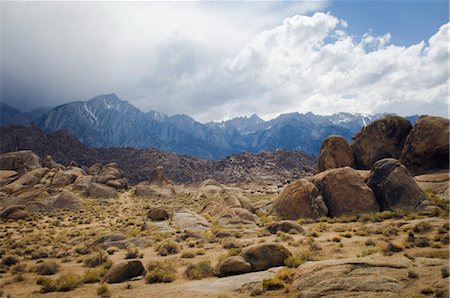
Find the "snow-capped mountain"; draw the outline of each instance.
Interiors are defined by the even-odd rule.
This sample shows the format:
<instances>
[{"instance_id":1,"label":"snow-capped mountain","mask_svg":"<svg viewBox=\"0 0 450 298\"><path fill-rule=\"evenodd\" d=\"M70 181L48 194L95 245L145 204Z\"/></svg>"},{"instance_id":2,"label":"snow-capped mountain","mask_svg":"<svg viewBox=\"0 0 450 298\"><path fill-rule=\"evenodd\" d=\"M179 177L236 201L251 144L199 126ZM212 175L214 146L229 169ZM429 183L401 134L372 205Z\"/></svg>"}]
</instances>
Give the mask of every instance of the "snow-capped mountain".
<instances>
[{"instance_id":1,"label":"snow-capped mountain","mask_svg":"<svg viewBox=\"0 0 450 298\"><path fill-rule=\"evenodd\" d=\"M212 159L220 158L234 153L247 152L273 151L277 149L300 150L310 154L318 154L322 140L332 134L342 135L349 140L361 127L384 116L386 114L367 115L359 114L339 113L328 116L316 115L312 113L295 113L283 114L274 119L266 121L254 114L249 117L239 117L220 122L201 123L186 115L169 116L163 113L153 111L145 113L126 101L120 99L114 94L98 95L89 101L76 101L50 109L37 110L33 117L27 118L23 112L5 105L1 106L1 125L16 124L26 125L33 124L47 133L52 133L64 128L84 144L90 147L124 147L147 148L152 147L179 154L187 154ZM415 121L415 115L409 119Z\"/></svg>"}]
</instances>

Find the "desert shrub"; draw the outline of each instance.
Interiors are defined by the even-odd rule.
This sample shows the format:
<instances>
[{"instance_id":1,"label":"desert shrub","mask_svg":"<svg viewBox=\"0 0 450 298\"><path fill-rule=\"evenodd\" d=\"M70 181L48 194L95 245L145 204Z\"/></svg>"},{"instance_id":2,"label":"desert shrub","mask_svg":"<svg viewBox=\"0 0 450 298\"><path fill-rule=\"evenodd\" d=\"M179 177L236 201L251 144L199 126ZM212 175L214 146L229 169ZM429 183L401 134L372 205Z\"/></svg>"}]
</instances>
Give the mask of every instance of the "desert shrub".
<instances>
[{"instance_id":1,"label":"desert shrub","mask_svg":"<svg viewBox=\"0 0 450 298\"><path fill-rule=\"evenodd\" d=\"M108 255L112 255L119 250L115 247L109 247L108 249L107 247L106 253L107 251Z\"/></svg>"},{"instance_id":2,"label":"desert shrub","mask_svg":"<svg viewBox=\"0 0 450 298\"><path fill-rule=\"evenodd\" d=\"M54 261L49 261L40 264L36 266L34 271L38 274L41 275L52 275L58 272L59 272L61 266L56 262Z\"/></svg>"},{"instance_id":3,"label":"desert shrub","mask_svg":"<svg viewBox=\"0 0 450 298\"><path fill-rule=\"evenodd\" d=\"M397 244L387 241L385 242L380 244L381 250L382 251L384 255L392 255L393 253L400 252L403 250L403 247Z\"/></svg>"},{"instance_id":4,"label":"desert shrub","mask_svg":"<svg viewBox=\"0 0 450 298\"><path fill-rule=\"evenodd\" d=\"M128 248L125 256L125 259L129 259L138 258L140 255L140 253L138 249L136 248Z\"/></svg>"},{"instance_id":5,"label":"desert shrub","mask_svg":"<svg viewBox=\"0 0 450 298\"><path fill-rule=\"evenodd\" d=\"M55 280L47 277L41 277L37 280L37 284L41 286L41 292L44 293L57 291L58 292L65 292L73 290L79 286L81 281L80 276L71 272L67 272L62 274Z\"/></svg>"},{"instance_id":6,"label":"desert shrub","mask_svg":"<svg viewBox=\"0 0 450 298\"><path fill-rule=\"evenodd\" d=\"M347 238L351 238L352 237L352 233L349 231L345 231L345 232L341 234L341 236Z\"/></svg>"},{"instance_id":7,"label":"desert shrub","mask_svg":"<svg viewBox=\"0 0 450 298\"><path fill-rule=\"evenodd\" d=\"M147 264L147 273L145 277L147 283L166 283L171 282L175 280L175 274L176 270L175 263L171 260L165 260L163 261L152 261Z\"/></svg>"},{"instance_id":8,"label":"desert shrub","mask_svg":"<svg viewBox=\"0 0 450 298\"><path fill-rule=\"evenodd\" d=\"M441 274L442 278L446 278L450 276L450 275L448 267L442 267L441 270Z\"/></svg>"},{"instance_id":9,"label":"desert shrub","mask_svg":"<svg viewBox=\"0 0 450 298\"><path fill-rule=\"evenodd\" d=\"M337 235L333 237L332 240L334 242L340 242L342 238L341 236Z\"/></svg>"},{"instance_id":10,"label":"desert shrub","mask_svg":"<svg viewBox=\"0 0 450 298\"><path fill-rule=\"evenodd\" d=\"M380 252L380 248L370 245L371 246L367 246L361 253L360 256L363 257L374 254Z\"/></svg>"},{"instance_id":11,"label":"desert shrub","mask_svg":"<svg viewBox=\"0 0 450 298\"><path fill-rule=\"evenodd\" d=\"M197 280L202 279L209 276L213 276L213 269L209 260L205 260L195 264L189 264L186 269L184 273L185 276L189 279L195 279Z\"/></svg>"},{"instance_id":12,"label":"desert shrub","mask_svg":"<svg viewBox=\"0 0 450 298\"><path fill-rule=\"evenodd\" d=\"M304 252L297 253L293 255L288 257L285 261L285 265L290 268L296 268L307 261L313 261L314 259L310 251L302 251Z\"/></svg>"},{"instance_id":13,"label":"desert shrub","mask_svg":"<svg viewBox=\"0 0 450 298\"><path fill-rule=\"evenodd\" d=\"M82 255L86 255L91 253L91 249L85 246L79 246L74 249L74 250L77 254Z\"/></svg>"},{"instance_id":14,"label":"desert shrub","mask_svg":"<svg viewBox=\"0 0 450 298\"><path fill-rule=\"evenodd\" d=\"M101 284L96 290L97 295L103 298L111 297L111 293L107 285L105 284Z\"/></svg>"},{"instance_id":15,"label":"desert shrub","mask_svg":"<svg viewBox=\"0 0 450 298\"><path fill-rule=\"evenodd\" d=\"M171 240L166 240L158 245L156 248L158 255L162 256L166 256L171 254L175 254L179 252L181 250L180 249L179 245L175 242Z\"/></svg>"},{"instance_id":16,"label":"desert shrub","mask_svg":"<svg viewBox=\"0 0 450 298\"><path fill-rule=\"evenodd\" d=\"M46 250L42 248L39 248L32 252L32 253L30 257L31 259L35 259L48 258L49 256L49 252Z\"/></svg>"},{"instance_id":17,"label":"desert shrub","mask_svg":"<svg viewBox=\"0 0 450 298\"><path fill-rule=\"evenodd\" d=\"M185 252L181 254L181 258L193 258L197 255L193 252L191 251L189 252Z\"/></svg>"},{"instance_id":18,"label":"desert shrub","mask_svg":"<svg viewBox=\"0 0 450 298\"><path fill-rule=\"evenodd\" d=\"M83 283L89 284L90 283L95 283L101 281L101 279L105 271L104 269L96 268L92 269L89 269L85 270L83 275L82 278Z\"/></svg>"},{"instance_id":19,"label":"desert shrub","mask_svg":"<svg viewBox=\"0 0 450 298\"><path fill-rule=\"evenodd\" d=\"M409 270L408 273L408 277L411 278L415 279L419 277L418 273L412 270Z\"/></svg>"},{"instance_id":20,"label":"desert shrub","mask_svg":"<svg viewBox=\"0 0 450 298\"><path fill-rule=\"evenodd\" d=\"M413 254L413 257L419 257L432 258L449 259L449 251L447 250L426 250L424 251L420 251Z\"/></svg>"},{"instance_id":21,"label":"desert shrub","mask_svg":"<svg viewBox=\"0 0 450 298\"><path fill-rule=\"evenodd\" d=\"M263 286L264 290L276 290L284 288L286 284L284 281L274 277L272 278L264 279L263 282Z\"/></svg>"},{"instance_id":22,"label":"desert shrub","mask_svg":"<svg viewBox=\"0 0 450 298\"><path fill-rule=\"evenodd\" d=\"M375 246L375 241L373 239L369 238L367 240L366 238L365 245L366 246Z\"/></svg>"},{"instance_id":23,"label":"desert shrub","mask_svg":"<svg viewBox=\"0 0 450 298\"><path fill-rule=\"evenodd\" d=\"M417 233L422 233L431 231L433 228L433 226L426 222L422 222L417 224L413 227L413 231Z\"/></svg>"},{"instance_id":24,"label":"desert shrub","mask_svg":"<svg viewBox=\"0 0 450 298\"><path fill-rule=\"evenodd\" d=\"M17 263L19 264L16 264L12 266L11 267L9 271L13 274L21 273L26 271L27 267L27 265L22 263Z\"/></svg>"},{"instance_id":25,"label":"desert shrub","mask_svg":"<svg viewBox=\"0 0 450 298\"><path fill-rule=\"evenodd\" d=\"M96 267L100 265L105 264L108 260L108 256L106 252L102 250L100 250L87 257L84 261L84 265L91 268Z\"/></svg>"},{"instance_id":26,"label":"desert shrub","mask_svg":"<svg viewBox=\"0 0 450 298\"><path fill-rule=\"evenodd\" d=\"M4 266L8 267L17 264L19 262L19 258L17 256L13 255L6 255L2 257L2 260L1 265Z\"/></svg>"},{"instance_id":27,"label":"desert shrub","mask_svg":"<svg viewBox=\"0 0 450 298\"><path fill-rule=\"evenodd\" d=\"M400 231L401 230L397 227L392 225L385 226L387 227L382 228L381 233L382 235L388 237L386 236L391 236L398 235L398 234Z\"/></svg>"}]
</instances>

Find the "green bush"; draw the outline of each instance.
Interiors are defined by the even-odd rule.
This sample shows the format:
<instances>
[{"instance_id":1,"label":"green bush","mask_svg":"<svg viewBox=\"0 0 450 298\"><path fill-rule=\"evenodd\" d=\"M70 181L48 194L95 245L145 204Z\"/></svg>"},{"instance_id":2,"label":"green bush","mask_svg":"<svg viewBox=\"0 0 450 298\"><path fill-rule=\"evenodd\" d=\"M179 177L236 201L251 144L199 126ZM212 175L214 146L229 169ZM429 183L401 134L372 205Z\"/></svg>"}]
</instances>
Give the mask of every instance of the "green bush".
<instances>
[{"instance_id":1,"label":"green bush","mask_svg":"<svg viewBox=\"0 0 450 298\"><path fill-rule=\"evenodd\" d=\"M101 284L96 290L97 295L103 298L106 298L111 296L111 293L106 284Z\"/></svg>"},{"instance_id":2,"label":"green bush","mask_svg":"<svg viewBox=\"0 0 450 298\"><path fill-rule=\"evenodd\" d=\"M106 263L108 260L108 254L104 251L101 250L96 252L95 253L88 257L84 260L84 264L85 266L93 268Z\"/></svg>"},{"instance_id":3,"label":"green bush","mask_svg":"<svg viewBox=\"0 0 450 298\"><path fill-rule=\"evenodd\" d=\"M301 252L288 257L285 261L285 265L290 268L295 268L299 266L307 261L313 261L314 259L311 253L312 252L306 251L302 252Z\"/></svg>"},{"instance_id":4,"label":"green bush","mask_svg":"<svg viewBox=\"0 0 450 298\"><path fill-rule=\"evenodd\" d=\"M83 283L89 284L90 283L95 283L101 281L102 276L104 275L105 271L104 269L96 268L92 269L88 269L85 271L84 272L82 279Z\"/></svg>"},{"instance_id":5,"label":"green bush","mask_svg":"<svg viewBox=\"0 0 450 298\"><path fill-rule=\"evenodd\" d=\"M175 280L175 274L176 270L175 263L169 259L164 261L152 261L147 264L147 274L145 277L147 283L166 283L171 282Z\"/></svg>"},{"instance_id":6,"label":"green bush","mask_svg":"<svg viewBox=\"0 0 450 298\"><path fill-rule=\"evenodd\" d=\"M49 261L40 264L36 266L34 271L38 274L41 275L52 275L58 272L59 272L61 266L56 262L54 261Z\"/></svg>"},{"instance_id":7,"label":"green bush","mask_svg":"<svg viewBox=\"0 0 450 298\"><path fill-rule=\"evenodd\" d=\"M171 240L166 240L158 245L156 248L157 253L161 256L165 256L178 253L180 250L180 249L179 245L175 242Z\"/></svg>"},{"instance_id":8,"label":"green bush","mask_svg":"<svg viewBox=\"0 0 450 298\"><path fill-rule=\"evenodd\" d=\"M195 279L197 280L202 279L209 276L213 276L213 269L209 260L205 260L195 264L189 264L186 269L184 273L185 276L189 279Z\"/></svg>"}]
</instances>

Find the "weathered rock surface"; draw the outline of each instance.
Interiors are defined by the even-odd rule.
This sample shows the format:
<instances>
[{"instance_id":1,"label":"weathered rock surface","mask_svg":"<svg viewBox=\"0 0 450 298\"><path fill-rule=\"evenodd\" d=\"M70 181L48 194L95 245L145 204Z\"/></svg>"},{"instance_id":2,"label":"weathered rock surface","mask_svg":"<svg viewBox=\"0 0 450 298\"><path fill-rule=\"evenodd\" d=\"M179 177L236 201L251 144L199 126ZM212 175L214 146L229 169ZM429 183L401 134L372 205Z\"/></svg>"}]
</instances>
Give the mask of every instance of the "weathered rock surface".
<instances>
[{"instance_id":1,"label":"weathered rock surface","mask_svg":"<svg viewBox=\"0 0 450 298\"><path fill-rule=\"evenodd\" d=\"M116 190L112 187L103 184L95 183L91 183L88 188L86 192L87 195L92 197L99 198L111 198L115 196L116 194Z\"/></svg>"},{"instance_id":2,"label":"weathered rock surface","mask_svg":"<svg viewBox=\"0 0 450 298\"><path fill-rule=\"evenodd\" d=\"M82 203L81 201L76 195L69 191L65 190L62 191L62 192L58 194L54 197L54 201L51 205L52 208L57 209L65 209L74 210L81 209L82 207Z\"/></svg>"},{"instance_id":3,"label":"weathered rock surface","mask_svg":"<svg viewBox=\"0 0 450 298\"><path fill-rule=\"evenodd\" d=\"M14 205L6 208L0 211L0 219L5 220L12 219L10 220L15 220L24 219L29 216L28 212L25 211L25 207L20 205Z\"/></svg>"},{"instance_id":4,"label":"weathered rock surface","mask_svg":"<svg viewBox=\"0 0 450 298\"><path fill-rule=\"evenodd\" d=\"M407 169L397 159L387 158L376 162L367 181L368 186L372 189L382 210L394 210L398 209L405 210L413 210L423 201L427 199L427 198Z\"/></svg>"},{"instance_id":5,"label":"weathered rock surface","mask_svg":"<svg viewBox=\"0 0 450 298\"><path fill-rule=\"evenodd\" d=\"M30 188L39 183L41 179L49 170L48 168L36 168L26 173L19 178L15 181L1 188L1 190L7 193L12 193L17 192L23 190L27 188Z\"/></svg>"},{"instance_id":6,"label":"weathered rock surface","mask_svg":"<svg viewBox=\"0 0 450 298\"><path fill-rule=\"evenodd\" d=\"M316 174L317 173L324 171L328 169L337 168L348 166L354 168L355 166L355 161L352 149L344 138L340 136L330 136L323 141L320 149L320 153L316 170Z\"/></svg>"},{"instance_id":7,"label":"weathered rock surface","mask_svg":"<svg viewBox=\"0 0 450 298\"><path fill-rule=\"evenodd\" d=\"M227 258L216 265L215 270L214 270L216 275L220 277L228 276L233 275L247 273L252 271L252 267L251 264L246 261L243 257L239 256L234 256Z\"/></svg>"},{"instance_id":8,"label":"weathered rock surface","mask_svg":"<svg viewBox=\"0 0 450 298\"><path fill-rule=\"evenodd\" d=\"M293 231L297 233L302 233L305 231L304 230L300 224L294 221L290 220L284 220L277 222L273 223L266 228L270 233L275 234L279 231L285 232L285 233Z\"/></svg>"},{"instance_id":9,"label":"weathered rock surface","mask_svg":"<svg viewBox=\"0 0 450 298\"><path fill-rule=\"evenodd\" d=\"M102 168L98 174L95 179L97 183L104 184L112 187L116 189L124 189L128 187L128 183L122 171L119 167L117 163L110 163L106 165L102 167Z\"/></svg>"},{"instance_id":10,"label":"weathered rock surface","mask_svg":"<svg viewBox=\"0 0 450 298\"><path fill-rule=\"evenodd\" d=\"M274 199L272 211L283 219L289 219L294 220L301 217L312 218L318 218L322 216L326 216L328 213L328 209L321 194L314 184L305 179L300 179L295 181L284 188L282 192Z\"/></svg>"},{"instance_id":11,"label":"weathered rock surface","mask_svg":"<svg viewBox=\"0 0 450 298\"><path fill-rule=\"evenodd\" d=\"M449 119L439 117L425 116L420 116L405 142L400 158L401 163L404 164L413 175L422 174L434 170L445 169L449 169L449 129L450 123Z\"/></svg>"},{"instance_id":12,"label":"weathered rock surface","mask_svg":"<svg viewBox=\"0 0 450 298\"><path fill-rule=\"evenodd\" d=\"M375 196L371 189L365 184L363 178L357 171L349 167L343 167L345 168L331 169L308 178L320 191L328 208L330 216L337 216L358 214L381 211Z\"/></svg>"},{"instance_id":13,"label":"weathered rock surface","mask_svg":"<svg viewBox=\"0 0 450 298\"><path fill-rule=\"evenodd\" d=\"M248 225L256 227L257 216L254 214L255 208L247 199L234 196L230 195L218 201L212 201L203 207L201 214L207 214L217 219L218 223L226 227L235 227L241 225Z\"/></svg>"},{"instance_id":14,"label":"weathered rock surface","mask_svg":"<svg viewBox=\"0 0 450 298\"><path fill-rule=\"evenodd\" d=\"M145 270L143 264L138 260L131 260L129 261L123 261L119 263L113 265L108 271L103 278L102 282L113 283L118 283L130 280L131 279L145 274Z\"/></svg>"},{"instance_id":15,"label":"weathered rock surface","mask_svg":"<svg viewBox=\"0 0 450 298\"><path fill-rule=\"evenodd\" d=\"M196 232L198 232L210 229L210 223L202 216L188 209L184 208L179 209L174 211L172 218L172 222L182 230Z\"/></svg>"},{"instance_id":16,"label":"weathered rock surface","mask_svg":"<svg viewBox=\"0 0 450 298\"><path fill-rule=\"evenodd\" d=\"M149 181L140 183L135 186L135 190L134 195L138 196L147 197L173 198L177 194L171 182L165 177L163 169L161 166L155 167L155 169Z\"/></svg>"},{"instance_id":17,"label":"weathered rock surface","mask_svg":"<svg viewBox=\"0 0 450 298\"><path fill-rule=\"evenodd\" d=\"M24 150L20 151L17 151L5 153L0 155L0 170L13 170L17 172L21 175L31 170L36 169L41 167L40 158L36 154L29 150Z\"/></svg>"},{"instance_id":18,"label":"weathered rock surface","mask_svg":"<svg viewBox=\"0 0 450 298\"><path fill-rule=\"evenodd\" d=\"M385 158L393 157L394 158L399 158L406 140L412 128L411 123L405 118L397 116L387 116L379 120L373 122L367 126L363 127L352 139L351 147L353 151L357 168L362 169L370 169L376 161Z\"/></svg>"},{"instance_id":19,"label":"weathered rock surface","mask_svg":"<svg viewBox=\"0 0 450 298\"><path fill-rule=\"evenodd\" d=\"M169 209L164 207L150 207L147 214L147 218L152 220L153 221L159 221L166 220L170 218L171 213Z\"/></svg>"},{"instance_id":20,"label":"weathered rock surface","mask_svg":"<svg viewBox=\"0 0 450 298\"><path fill-rule=\"evenodd\" d=\"M252 267L252 271L256 271L265 270L272 267L280 266L284 265L284 260L293 254L283 246L278 244L266 244L255 244L248 247L243 250L240 255L246 262L250 263Z\"/></svg>"},{"instance_id":21,"label":"weathered rock surface","mask_svg":"<svg viewBox=\"0 0 450 298\"><path fill-rule=\"evenodd\" d=\"M346 297L350 296L379 297L399 297L407 285L404 278L407 274L411 261L403 257L394 259L379 256L374 258L365 258L337 259L305 263L298 268L292 284L292 290L298 293L298 297Z\"/></svg>"}]
</instances>

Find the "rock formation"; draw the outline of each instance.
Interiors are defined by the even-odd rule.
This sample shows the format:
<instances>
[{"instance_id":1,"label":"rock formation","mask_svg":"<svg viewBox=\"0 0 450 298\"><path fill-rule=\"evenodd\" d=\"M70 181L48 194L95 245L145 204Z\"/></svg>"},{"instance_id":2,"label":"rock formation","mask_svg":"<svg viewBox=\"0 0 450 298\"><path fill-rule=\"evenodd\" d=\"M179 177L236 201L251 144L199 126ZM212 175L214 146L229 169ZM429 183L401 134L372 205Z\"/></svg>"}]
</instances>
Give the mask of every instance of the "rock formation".
<instances>
[{"instance_id":1,"label":"rock formation","mask_svg":"<svg viewBox=\"0 0 450 298\"><path fill-rule=\"evenodd\" d=\"M330 136L323 141L320 149L320 153L317 164L316 173L319 173L328 169L337 168L348 166L353 168L355 166L355 162L353 152L351 148L347 142L343 137L339 136Z\"/></svg>"}]
</instances>

